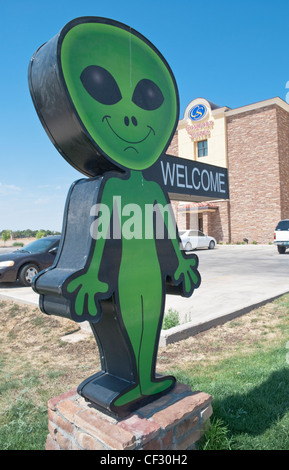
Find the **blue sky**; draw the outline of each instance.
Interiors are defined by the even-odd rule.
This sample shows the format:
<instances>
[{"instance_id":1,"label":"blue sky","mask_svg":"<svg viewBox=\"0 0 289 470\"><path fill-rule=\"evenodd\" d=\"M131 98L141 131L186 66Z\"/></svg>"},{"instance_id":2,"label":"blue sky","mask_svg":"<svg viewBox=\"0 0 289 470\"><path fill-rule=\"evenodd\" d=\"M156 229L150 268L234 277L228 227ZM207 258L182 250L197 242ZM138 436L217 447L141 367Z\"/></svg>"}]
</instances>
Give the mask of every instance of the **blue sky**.
<instances>
[{"instance_id":1,"label":"blue sky","mask_svg":"<svg viewBox=\"0 0 289 470\"><path fill-rule=\"evenodd\" d=\"M175 74L180 96L180 119L188 103L196 97L203 97L219 105L234 108L277 96L285 101L289 88L289 44L289 0L245 0L241 2L229 0L184 1L162 0L111 0L104 2L88 0L51 0L47 2L32 0L12 0L8 2L1 1L0 55L1 59L0 116L1 139L0 144L1 159L0 174L0 229L40 229L61 230L63 210L67 193L71 183L83 176L69 165L56 150L48 138L38 119L30 97L27 78L27 71L30 58L38 47L53 37L71 19L81 16L100 16L114 19L127 24L146 36L164 55Z\"/></svg>"}]
</instances>

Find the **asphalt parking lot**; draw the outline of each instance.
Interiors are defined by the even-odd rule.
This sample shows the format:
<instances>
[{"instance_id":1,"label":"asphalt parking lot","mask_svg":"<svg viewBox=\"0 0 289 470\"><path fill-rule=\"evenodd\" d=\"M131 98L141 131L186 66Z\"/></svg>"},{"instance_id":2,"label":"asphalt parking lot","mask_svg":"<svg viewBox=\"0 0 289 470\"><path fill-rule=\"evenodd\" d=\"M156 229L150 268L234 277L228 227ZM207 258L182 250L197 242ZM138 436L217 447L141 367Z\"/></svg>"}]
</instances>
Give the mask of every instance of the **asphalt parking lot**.
<instances>
[{"instance_id":1,"label":"asphalt parking lot","mask_svg":"<svg viewBox=\"0 0 289 470\"><path fill-rule=\"evenodd\" d=\"M184 324L167 333L163 332L163 342L168 343L175 337L181 339L236 317L285 293L289 292L289 251L282 255L278 254L277 249L274 245L219 245L213 250L201 250L195 251L199 259L199 271L201 275L202 281L200 286L189 299L170 295L167 296L166 305L166 311L171 308L179 312L181 320Z\"/></svg>"},{"instance_id":2,"label":"asphalt parking lot","mask_svg":"<svg viewBox=\"0 0 289 470\"><path fill-rule=\"evenodd\" d=\"M201 285L190 298L184 298L179 296L167 295L166 302L166 311L173 309L179 313L181 325L162 332L160 344L162 346L174 341L180 340L240 315L289 291L289 251L283 255L278 254L277 249L274 245L219 245L213 250L198 250L194 252L199 257L199 270L202 280ZM22 302L38 305L38 296L30 287L22 287L17 283L9 284L0 284L0 297L12 299Z\"/></svg>"}]
</instances>

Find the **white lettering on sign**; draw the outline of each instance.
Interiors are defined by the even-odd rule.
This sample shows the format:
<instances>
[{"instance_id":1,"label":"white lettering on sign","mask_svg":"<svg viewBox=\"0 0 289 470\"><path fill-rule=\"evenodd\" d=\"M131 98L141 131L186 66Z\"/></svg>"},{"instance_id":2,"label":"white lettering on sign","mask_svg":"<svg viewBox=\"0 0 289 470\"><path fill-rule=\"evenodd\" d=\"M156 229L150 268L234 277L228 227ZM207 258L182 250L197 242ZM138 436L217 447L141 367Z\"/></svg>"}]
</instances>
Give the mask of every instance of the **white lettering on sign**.
<instances>
[{"instance_id":1,"label":"white lettering on sign","mask_svg":"<svg viewBox=\"0 0 289 470\"><path fill-rule=\"evenodd\" d=\"M184 189L185 185L185 184L180 182L180 179L184 178L184 173L181 172L184 170L184 165L180 165L178 164L176 165L177 171L177 186L179 187L183 187Z\"/></svg>"},{"instance_id":2,"label":"white lettering on sign","mask_svg":"<svg viewBox=\"0 0 289 470\"><path fill-rule=\"evenodd\" d=\"M191 169L186 165L167 162L165 164L161 159L161 165L163 181L165 186L171 185L172 187L175 186L178 188L194 189L197 191L212 192L225 194L226 192L224 180L225 176L223 172L204 169L200 170L196 166Z\"/></svg>"},{"instance_id":3,"label":"white lettering on sign","mask_svg":"<svg viewBox=\"0 0 289 470\"><path fill-rule=\"evenodd\" d=\"M196 168L195 167L192 171L192 177L193 187L197 190L201 189L200 188L200 173L198 169ZM198 185L196 185L195 180L195 173L198 173L198 176L199 180Z\"/></svg>"},{"instance_id":4,"label":"white lettering on sign","mask_svg":"<svg viewBox=\"0 0 289 470\"><path fill-rule=\"evenodd\" d=\"M164 184L167 185L168 175L170 178L171 184L173 187L174 181L174 176L175 168L175 164L173 164L173 174L171 174L170 166L167 162L167 168L165 173L164 171L163 164L162 160L161 162L162 172Z\"/></svg>"}]
</instances>

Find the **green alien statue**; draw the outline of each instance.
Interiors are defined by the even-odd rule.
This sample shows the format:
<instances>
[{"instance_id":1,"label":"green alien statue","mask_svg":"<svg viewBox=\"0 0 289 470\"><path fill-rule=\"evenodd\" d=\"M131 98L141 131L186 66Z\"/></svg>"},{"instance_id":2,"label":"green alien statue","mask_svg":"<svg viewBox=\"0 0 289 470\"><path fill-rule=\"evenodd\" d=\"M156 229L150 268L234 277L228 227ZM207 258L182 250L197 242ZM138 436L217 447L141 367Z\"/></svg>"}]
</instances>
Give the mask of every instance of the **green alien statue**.
<instances>
[{"instance_id":1,"label":"green alien statue","mask_svg":"<svg viewBox=\"0 0 289 470\"><path fill-rule=\"evenodd\" d=\"M102 307L103 300L110 299L125 339L133 367L133 380L113 394L109 408L117 414L146 398L153 398L173 387L175 383L174 377L156 377L155 370L156 357L165 304L166 281L169 276L172 284L181 287L183 296L190 296L200 283L200 277L197 269L198 261L195 255L188 256L181 251L172 211L168 211L162 220L167 236L165 241L156 239L155 228L148 231L148 226L153 226L153 217L147 208L167 207L169 201L159 182L147 179L145 171L156 162L169 145L176 128L179 109L177 87L172 73L166 61L152 44L141 35L127 26L111 20L93 17L75 19L65 27L57 41L57 62L64 90L74 116L81 127L73 147L71 130L66 131L67 137L53 138L53 130L49 129L50 136L64 157L73 165L91 178L95 178L98 189L97 203L98 211L87 206L87 212L97 216L92 235L94 239L84 268L68 275L61 285L62 296L69 301L71 318L77 321L87 320L92 324L100 323L105 314ZM107 264L109 256L105 247L108 239L112 237L111 219L119 228L119 246L118 263L111 262L105 276L101 277L101 265ZM81 149L80 138L86 139L84 147L94 149L89 157L74 156L75 148ZM162 242L170 245L176 260L175 264L170 264L165 248L159 248ZM36 105L37 100L31 77L31 92ZM136 206L139 210L132 224L132 212ZM61 121L61 111L53 119ZM37 278L33 286L37 292ZM42 122L49 122L42 116ZM117 334L113 340L117 344Z\"/></svg>"}]
</instances>

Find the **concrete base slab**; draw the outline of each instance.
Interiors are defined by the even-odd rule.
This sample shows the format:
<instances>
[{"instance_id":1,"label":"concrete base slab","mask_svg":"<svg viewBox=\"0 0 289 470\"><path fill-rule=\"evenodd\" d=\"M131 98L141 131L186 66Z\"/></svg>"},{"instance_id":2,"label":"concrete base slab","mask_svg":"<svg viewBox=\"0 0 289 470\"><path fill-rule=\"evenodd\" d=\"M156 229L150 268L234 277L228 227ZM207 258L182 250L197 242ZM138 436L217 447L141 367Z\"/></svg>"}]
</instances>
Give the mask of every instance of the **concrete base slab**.
<instances>
[{"instance_id":1,"label":"concrete base slab","mask_svg":"<svg viewBox=\"0 0 289 470\"><path fill-rule=\"evenodd\" d=\"M76 343L84 340L91 336L92 332L88 332L81 330L71 334L66 335L62 337L61 338L62 341L69 343Z\"/></svg>"}]
</instances>

